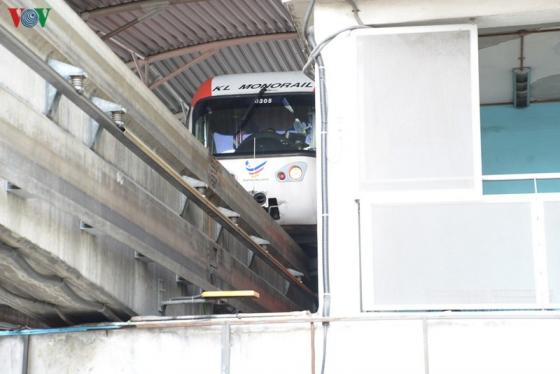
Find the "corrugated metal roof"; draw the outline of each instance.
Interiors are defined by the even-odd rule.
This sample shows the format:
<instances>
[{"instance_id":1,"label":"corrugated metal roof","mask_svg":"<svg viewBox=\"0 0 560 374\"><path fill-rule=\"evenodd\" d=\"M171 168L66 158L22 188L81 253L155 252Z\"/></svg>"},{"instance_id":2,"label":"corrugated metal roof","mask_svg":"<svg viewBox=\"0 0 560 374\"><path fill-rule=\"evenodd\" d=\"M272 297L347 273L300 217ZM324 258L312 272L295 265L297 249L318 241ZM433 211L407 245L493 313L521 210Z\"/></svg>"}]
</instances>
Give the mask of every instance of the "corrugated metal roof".
<instances>
[{"instance_id":1,"label":"corrugated metal roof","mask_svg":"<svg viewBox=\"0 0 560 374\"><path fill-rule=\"evenodd\" d=\"M206 43L252 36L287 33L296 32L289 13L279 0L183 0L179 0L161 8L157 14L115 35L108 43L111 47L124 61L132 64L132 51L142 58L164 52L186 47L202 45ZM181 111L177 96L188 104L197 88L205 80L216 75L234 73L298 70L302 68L305 58L305 45L296 39L264 41L221 48L209 58L196 64L153 90L173 112ZM131 1L107 0L66 0L79 13L83 15L92 29L102 36L152 11L155 2L143 0ZM200 56L202 52L195 52L150 63L150 78L152 82L165 76ZM115 9L107 7L124 5L122 4L139 4L153 6L128 10L89 17L87 13L93 14L101 9Z\"/></svg>"}]
</instances>

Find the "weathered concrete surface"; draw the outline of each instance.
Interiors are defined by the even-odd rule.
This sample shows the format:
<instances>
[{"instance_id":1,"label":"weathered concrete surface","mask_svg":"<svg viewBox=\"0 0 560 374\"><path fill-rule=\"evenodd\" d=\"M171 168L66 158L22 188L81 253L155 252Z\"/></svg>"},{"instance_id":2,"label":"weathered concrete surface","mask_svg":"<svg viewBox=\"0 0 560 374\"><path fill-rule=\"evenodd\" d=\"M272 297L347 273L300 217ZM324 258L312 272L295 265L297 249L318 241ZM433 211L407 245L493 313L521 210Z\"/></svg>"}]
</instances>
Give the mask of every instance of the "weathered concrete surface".
<instances>
[{"instance_id":1,"label":"weathered concrete surface","mask_svg":"<svg viewBox=\"0 0 560 374\"><path fill-rule=\"evenodd\" d=\"M25 337L12 337L8 339L0 339L0 372L8 374L15 373L22 373L23 362L24 352L24 341Z\"/></svg>"},{"instance_id":2,"label":"weathered concrete surface","mask_svg":"<svg viewBox=\"0 0 560 374\"><path fill-rule=\"evenodd\" d=\"M184 373L218 373L220 365L220 350L221 330L218 326L209 328L170 330L155 334L149 331L131 331L99 332L38 337L32 337L32 355L28 373L58 373L62 374L101 373L156 373L171 370ZM57 347L68 347L68 352L64 349L51 349Z\"/></svg>"},{"instance_id":3,"label":"weathered concrete surface","mask_svg":"<svg viewBox=\"0 0 560 374\"><path fill-rule=\"evenodd\" d=\"M131 324L120 330L94 331L30 336L28 374L98 374L102 373L141 374L168 372L217 374L288 373L300 374L321 372L323 337L324 328L320 318L304 313L270 317L246 315L215 320L206 319L140 322ZM560 371L560 357L557 352L560 329L560 315L548 312L535 312L531 315L489 313L433 313L415 314L389 313L375 316L343 317L331 320L329 325L325 374L354 373L389 373L424 374L475 373L488 374L503 373L524 374L529 372L551 374ZM21 373L22 337L0 337L0 372L7 374Z\"/></svg>"}]
</instances>

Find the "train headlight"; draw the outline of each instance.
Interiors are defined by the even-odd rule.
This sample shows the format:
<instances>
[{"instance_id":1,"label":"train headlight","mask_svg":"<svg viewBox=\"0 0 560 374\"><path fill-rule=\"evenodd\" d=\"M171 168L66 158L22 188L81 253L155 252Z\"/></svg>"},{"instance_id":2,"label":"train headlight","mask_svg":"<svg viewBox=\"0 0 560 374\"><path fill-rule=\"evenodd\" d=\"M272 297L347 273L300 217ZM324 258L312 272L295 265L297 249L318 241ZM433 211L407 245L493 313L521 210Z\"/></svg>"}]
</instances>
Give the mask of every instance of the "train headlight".
<instances>
[{"instance_id":1,"label":"train headlight","mask_svg":"<svg viewBox=\"0 0 560 374\"><path fill-rule=\"evenodd\" d=\"M298 166L292 166L289 170L289 177L295 180L300 180L303 176L303 170Z\"/></svg>"}]
</instances>

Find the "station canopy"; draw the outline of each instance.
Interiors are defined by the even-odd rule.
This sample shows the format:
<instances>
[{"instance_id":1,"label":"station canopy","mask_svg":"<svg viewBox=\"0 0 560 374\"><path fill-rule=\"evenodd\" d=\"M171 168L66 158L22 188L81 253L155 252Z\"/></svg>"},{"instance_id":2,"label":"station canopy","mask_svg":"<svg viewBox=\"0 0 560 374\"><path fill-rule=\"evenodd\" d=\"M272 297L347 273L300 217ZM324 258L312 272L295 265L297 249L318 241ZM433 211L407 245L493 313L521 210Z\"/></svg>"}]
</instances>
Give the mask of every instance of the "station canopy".
<instances>
[{"instance_id":1,"label":"station canopy","mask_svg":"<svg viewBox=\"0 0 560 374\"><path fill-rule=\"evenodd\" d=\"M145 83L175 113L181 112L184 104L189 107L192 98L199 85L210 77L222 74L301 70L306 58L305 46L299 39L289 12L279 0L138 0L134 1L112 0L66 0L82 18Z\"/></svg>"}]
</instances>

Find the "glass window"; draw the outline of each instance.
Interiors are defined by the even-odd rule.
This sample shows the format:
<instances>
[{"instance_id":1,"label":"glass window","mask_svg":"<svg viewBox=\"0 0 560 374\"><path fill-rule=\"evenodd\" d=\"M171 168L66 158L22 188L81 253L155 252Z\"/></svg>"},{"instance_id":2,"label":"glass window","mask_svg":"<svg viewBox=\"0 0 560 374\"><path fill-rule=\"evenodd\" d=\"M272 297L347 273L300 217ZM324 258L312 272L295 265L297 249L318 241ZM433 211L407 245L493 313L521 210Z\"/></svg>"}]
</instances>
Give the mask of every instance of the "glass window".
<instances>
[{"instance_id":1,"label":"glass window","mask_svg":"<svg viewBox=\"0 0 560 374\"><path fill-rule=\"evenodd\" d=\"M521 110L510 105L492 105L482 106L480 110L481 120L482 165L485 178L483 186L485 194L514 194L560 192L560 127L557 122L560 115L560 103L554 102L534 103Z\"/></svg>"},{"instance_id":2,"label":"glass window","mask_svg":"<svg viewBox=\"0 0 560 374\"><path fill-rule=\"evenodd\" d=\"M214 97L200 102L195 106L193 114L193 129L196 137L216 155L224 156L231 155L242 155L284 153L315 152L314 113L314 94L293 94L291 95L264 95L260 97Z\"/></svg>"}]
</instances>

